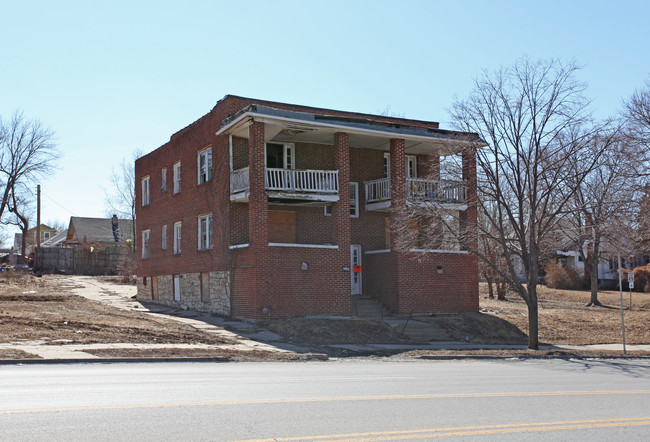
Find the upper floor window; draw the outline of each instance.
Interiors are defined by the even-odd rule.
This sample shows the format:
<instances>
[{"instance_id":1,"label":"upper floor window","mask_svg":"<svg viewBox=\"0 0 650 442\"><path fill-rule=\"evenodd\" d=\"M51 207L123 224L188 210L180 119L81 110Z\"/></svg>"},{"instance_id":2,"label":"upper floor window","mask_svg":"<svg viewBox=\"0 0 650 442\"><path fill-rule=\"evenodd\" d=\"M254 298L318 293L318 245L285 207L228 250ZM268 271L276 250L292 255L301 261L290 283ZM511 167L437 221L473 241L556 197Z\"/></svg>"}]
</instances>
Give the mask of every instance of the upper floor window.
<instances>
[{"instance_id":1,"label":"upper floor window","mask_svg":"<svg viewBox=\"0 0 650 442\"><path fill-rule=\"evenodd\" d=\"M174 225L173 251L174 254L180 254L181 252L181 222L176 222Z\"/></svg>"},{"instance_id":2,"label":"upper floor window","mask_svg":"<svg viewBox=\"0 0 650 442\"><path fill-rule=\"evenodd\" d=\"M150 230L145 230L143 231L142 232L142 259L146 259L149 258L150 254Z\"/></svg>"},{"instance_id":3,"label":"upper floor window","mask_svg":"<svg viewBox=\"0 0 650 442\"><path fill-rule=\"evenodd\" d=\"M266 168L274 168L295 169L295 148L293 144L267 143L265 152L266 160Z\"/></svg>"},{"instance_id":4,"label":"upper floor window","mask_svg":"<svg viewBox=\"0 0 650 442\"><path fill-rule=\"evenodd\" d=\"M143 178L141 182L142 190L142 206L147 206L150 202L150 193L149 191L150 189L149 185L150 177L146 176L148 177Z\"/></svg>"},{"instance_id":5,"label":"upper floor window","mask_svg":"<svg viewBox=\"0 0 650 442\"><path fill-rule=\"evenodd\" d=\"M384 176L384 178L390 178L390 153L384 153L383 156Z\"/></svg>"},{"instance_id":6,"label":"upper floor window","mask_svg":"<svg viewBox=\"0 0 650 442\"><path fill-rule=\"evenodd\" d=\"M175 194L180 192L181 190L181 161L174 163L173 168L173 193Z\"/></svg>"},{"instance_id":7,"label":"upper floor window","mask_svg":"<svg viewBox=\"0 0 650 442\"><path fill-rule=\"evenodd\" d=\"M161 249L163 250L167 250L167 225L163 225L162 227L161 242Z\"/></svg>"},{"instance_id":8,"label":"upper floor window","mask_svg":"<svg viewBox=\"0 0 650 442\"><path fill-rule=\"evenodd\" d=\"M212 155L211 146L205 149L198 152L197 157L198 185L202 184L208 181L212 178Z\"/></svg>"},{"instance_id":9,"label":"upper floor window","mask_svg":"<svg viewBox=\"0 0 650 442\"><path fill-rule=\"evenodd\" d=\"M413 155L407 155L406 158L406 178L417 178L417 157Z\"/></svg>"},{"instance_id":10,"label":"upper floor window","mask_svg":"<svg viewBox=\"0 0 650 442\"><path fill-rule=\"evenodd\" d=\"M205 215L198 217L198 249L203 250L212 249L212 215Z\"/></svg>"},{"instance_id":11,"label":"upper floor window","mask_svg":"<svg viewBox=\"0 0 650 442\"><path fill-rule=\"evenodd\" d=\"M43 233L43 241L48 241L50 238L50 232L46 231L44 232Z\"/></svg>"},{"instance_id":12,"label":"upper floor window","mask_svg":"<svg viewBox=\"0 0 650 442\"><path fill-rule=\"evenodd\" d=\"M164 167L161 171L161 192L166 192L167 188L167 169L165 168Z\"/></svg>"},{"instance_id":13,"label":"upper floor window","mask_svg":"<svg viewBox=\"0 0 650 442\"><path fill-rule=\"evenodd\" d=\"M359 218L359 187L357 182L350 182L350 216L355 218Z\"/></svg>"},{"instance_id":14,"label":"upper floor window","mask_svg":"<svg viewBox=\"0 0 650 442\"><path fill-rule=\"evenodd\" d=\"M350 217L357 218L359 217L359 187L357 182L350 182ZM324 207L324 216L332 216L332 205L328 205Z\"/></svg>"}]
</instances>

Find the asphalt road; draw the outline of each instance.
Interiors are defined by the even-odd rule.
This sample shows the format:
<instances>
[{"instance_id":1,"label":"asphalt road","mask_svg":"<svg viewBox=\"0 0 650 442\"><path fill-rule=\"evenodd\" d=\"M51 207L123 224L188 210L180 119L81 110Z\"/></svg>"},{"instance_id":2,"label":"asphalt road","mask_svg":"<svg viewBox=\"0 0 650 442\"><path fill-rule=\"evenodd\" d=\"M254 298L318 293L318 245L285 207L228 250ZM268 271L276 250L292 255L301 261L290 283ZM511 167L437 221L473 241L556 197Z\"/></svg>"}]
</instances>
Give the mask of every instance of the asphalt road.
<instances>
[{"instance_id":1,"label":"asphalt road","mask_svg":"<svg viewBox=\"0 0 650 442\"><path fill-rule=\"evenodd\" d=\"M95 441L112 440L422 440L452 437L456 440L650 440L650 361L609 360L449 361L390 362L367 360L288 363L156 363L0 366L0 441L38 440Z\"/></svg>"}]
</instances>

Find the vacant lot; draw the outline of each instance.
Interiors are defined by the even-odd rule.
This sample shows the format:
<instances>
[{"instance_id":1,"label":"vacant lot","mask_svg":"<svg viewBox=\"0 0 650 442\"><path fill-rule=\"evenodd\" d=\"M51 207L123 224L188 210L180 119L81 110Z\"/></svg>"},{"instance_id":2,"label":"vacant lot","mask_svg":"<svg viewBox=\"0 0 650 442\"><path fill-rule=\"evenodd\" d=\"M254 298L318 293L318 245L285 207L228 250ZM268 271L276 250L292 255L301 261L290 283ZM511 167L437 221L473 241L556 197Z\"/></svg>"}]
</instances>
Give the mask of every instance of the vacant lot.
<instances>
[{"instance_id":1,"label":"vacant lot","mask_svg":"<svg viewBox=\"0 0 650 442\"><path fill-rule=\"evenodd\" d=\"M69 281L51 276L40 278L27 275L11 276L0 274L0 343L27 343L35 341L47 345L106 343L195 344L224 345L236 344L238 340L207 333L176 321L152 316L142 312L124 310L74 295ZM604 308L588 308L589 293L581 291L563 291L540 287L540 342L549 344L585 345L621 342L619 295L614 292L604 292L599 295ZM526 344L527 312L524 302L512 292L505 301L488 300L486 287L481 285L481 313L441 314L413 319L432 323L448 332L450 339L482 344ZM340 344L408 344L408 340L396 330L377 320L360 320L292 318L265 322L261 325L283 336L285 342L310 347L315 351L335 354L327 345ZM231 360L274 360L293 359L296 355L262 351L244 352L222 349L162 349L98 349L87 352L104 357L208 357ZM650 294L634 293L630 310L628 294L624 294L627 344L650 344ZM504 356L510 354L531 354L527 351L499 350L471 350L473 354ZM19 359L34 356L15 350L0 350L0 358ZM427 351L411 352L413 356L457 354L464 351ZM534 354L558 354L548 350Z\"/></svg>"},{"instance_id":2,"label":"vacant lot","mask_svg":"<svg viewBox=\"0 0 650 442\"><path fill-rule=\"evenodd\" d=\"M588 291L577 291L552 289L542 286L539 290L539 334L541 342L551 344L583 345L621 342L621 325L620 298L618 292L599 292L599 300L605 307L585 307L591 297ZM632 293L632 309L629 308L629 293L623 293L626 337L627 344L650 344L650 293ZM516 293L509 293L505 301L491 300L487 298L487 286L481 284L481 307L490 314L506 320L527 333L528 323L526 305Z\"/></svg>"}]
</instances>

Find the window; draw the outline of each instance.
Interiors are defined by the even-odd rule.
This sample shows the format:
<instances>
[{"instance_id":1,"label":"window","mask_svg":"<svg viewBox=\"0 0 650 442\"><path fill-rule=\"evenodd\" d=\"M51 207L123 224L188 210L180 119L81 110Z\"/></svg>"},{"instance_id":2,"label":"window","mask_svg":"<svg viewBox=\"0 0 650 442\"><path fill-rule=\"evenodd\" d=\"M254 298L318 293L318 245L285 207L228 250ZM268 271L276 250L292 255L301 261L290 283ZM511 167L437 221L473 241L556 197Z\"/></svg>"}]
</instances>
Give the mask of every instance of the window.
<instances>
[{"instance_id":1,"label":"window","mask_svg":"<svg viewBox=\"0 0 650 442\"><path fill-rule=\"evenodd\" d=\"M180 301L181 299L181 292L180 275L173 275L173 284L174 300L176 301Z\"/></svg>"},{"instance_id":2,"label":"window","mask_svg":"<svg viewBox=\"0 0 650 442\"><path fill-rule=\"evenodd\" d=\"M355 218L359 218L359 188L357 182L350 182L350 216Z\"/></svg>"},{"instance_id":3,"label":"window","mask_svg":"<svg viewBox=\"0 0 650 442\"><path fill-rule=\"evenodd\" d=\"M149 182L150 177L146 176L148 177L143 178L141 182L142 188L142 206L146 206L150 203Z\"/></svg>"},{"instance_id":4,"label":"window","mask_svg":"<svg viewBox=\"0 0 650 442\"><path fill-rule=\"evenodd\" d=\"M161 171L161 192L166 192L167 188L167 169L165 168L164 167Z\"/></svg>"},{"instance_id":5,"label":"window","mask_svg":"<svg viewBox=\"0 0 650 442\"><path fill-rule=\"evenodd\" d=\"M146 231L142 231L142 259L146 259L149 258L150 254L150 230L144 230Z\"/></svg>"},{"instance_id":6,"label":"window","mask_svg":"<svg viewBox=\"0 0 650 442\"><path fill-rule=\"evenodd\" d=\"M205 215L198 217L198 249L203 250L212 249L212 215Z\"/></svg>"},{"instance_id":7,"label":"window","mask_svg":"<svg viewBox=\"0 0 650 442\"><path fill-rule=\"evenodd\" d=\"M180 254L181 252L181 222L177 222L174 224L173 253L176 254Z\"/></svg>"},{"instance_id":8,"label":"window","mask_svg":"<svg viewBox=\"0 0 650 442\"><path fill-rule=\"evenodd\" d=\"M274 168L295 169L295 150L293 144L289 144L267 143L265 152L266 158L266 168Z\"/></svg>"},{"instance_id":9,"label":"window","mask_svg":"<svg viewBox=\"0 0 650 442\"><path fill-rule=\"evenodd\" d=\"M161 249L163 250L167 250L167 225L163 225L162 228L161 245Z\"/></svg>"},{"instance_id":10,"label":"window","mask_svg":"<svg viewBox=\"0 0 650 442\"><path fill-rule=\"evenodd\" d=\"M390 178L390 153L384 153L383 157L384 165L384 178Z\"/></svg>"},{"instance_id":11,"label":"window","mask_svg":"<svg viewBox=\"0 0 650 442\"><path fill-rule=\"evenodd\" d=\"M43 234L43 241L48 241L50 238L50 232L46 231Z\"/></svg>"},{"instance_id":12,"label":"window","mask_svg":"<svg viewBox=\"0 0 650 442\"><path fill-rule=\"evenodd\" d=\"M210 298L210 287L209 272L201 272L200 275L201 298L201 302L209 302Z\"/></svg>"},{"instance_id":13,"label":"window","mask_svg":"<svg viewBox=\"0 0 650 442\"><path fill-rule=\"evenodd\" d=\"M357 182L350 182L350 217L357 218L359 217L359 188ZM324 207L324 216L332 216L332 205L328 205Z\"/></svg>"},{"instance_id":14,"label":"window","mask_svg":"<svg viewBox=\"0 0 650 442\"><path fill-rule=\"evenodd\" d=\"M198 181L198 185L202 184L208 181L212 178L212 156L211 147L210 147L198 152L197 159Z\"/></svg>"},{"instance_id":15,"label":"window","mask_svg":"<svg viewBox=\"0 0 650 442\"><path fill-rule=\"evenodd\" d=\"M176 194L180 192L181 190L181 162L179 161L173 165L173 193Z\"/></svg>"},{"instance_id":16,"label":"window","mask_svg":"<svg viewBox=\"0 0 650 442\"><path fill-rule=\"evenodd\" d=\"M406 158L406 178L417 178L417 157L412 155L407 155Z\"/></svg>"}]
</instances>

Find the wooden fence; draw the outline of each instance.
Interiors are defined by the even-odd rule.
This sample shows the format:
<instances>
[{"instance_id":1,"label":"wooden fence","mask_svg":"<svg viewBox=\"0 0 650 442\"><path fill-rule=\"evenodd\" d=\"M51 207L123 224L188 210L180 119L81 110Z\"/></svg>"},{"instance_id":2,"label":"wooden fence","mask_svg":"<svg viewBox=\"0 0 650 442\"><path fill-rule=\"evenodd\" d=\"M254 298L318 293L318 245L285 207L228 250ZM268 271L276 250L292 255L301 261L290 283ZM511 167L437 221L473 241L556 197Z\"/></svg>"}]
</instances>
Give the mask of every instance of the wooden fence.
<instances>
[{"instance_id":1,"label":"wooden fence","mask_svg":"<svg viewBox=\"0 0 650 442\"><path fill-rule=\"evenodd\" d=\"M92 249L79 247L77 248L46 248L40 247L36 249L34 265L34 270L39 272L52 273L60 272L73 274L90 275L121 274L124 270L132 252L128 246L115 245L117 246L96 247Z\"/></svg>"}]
</instances>

